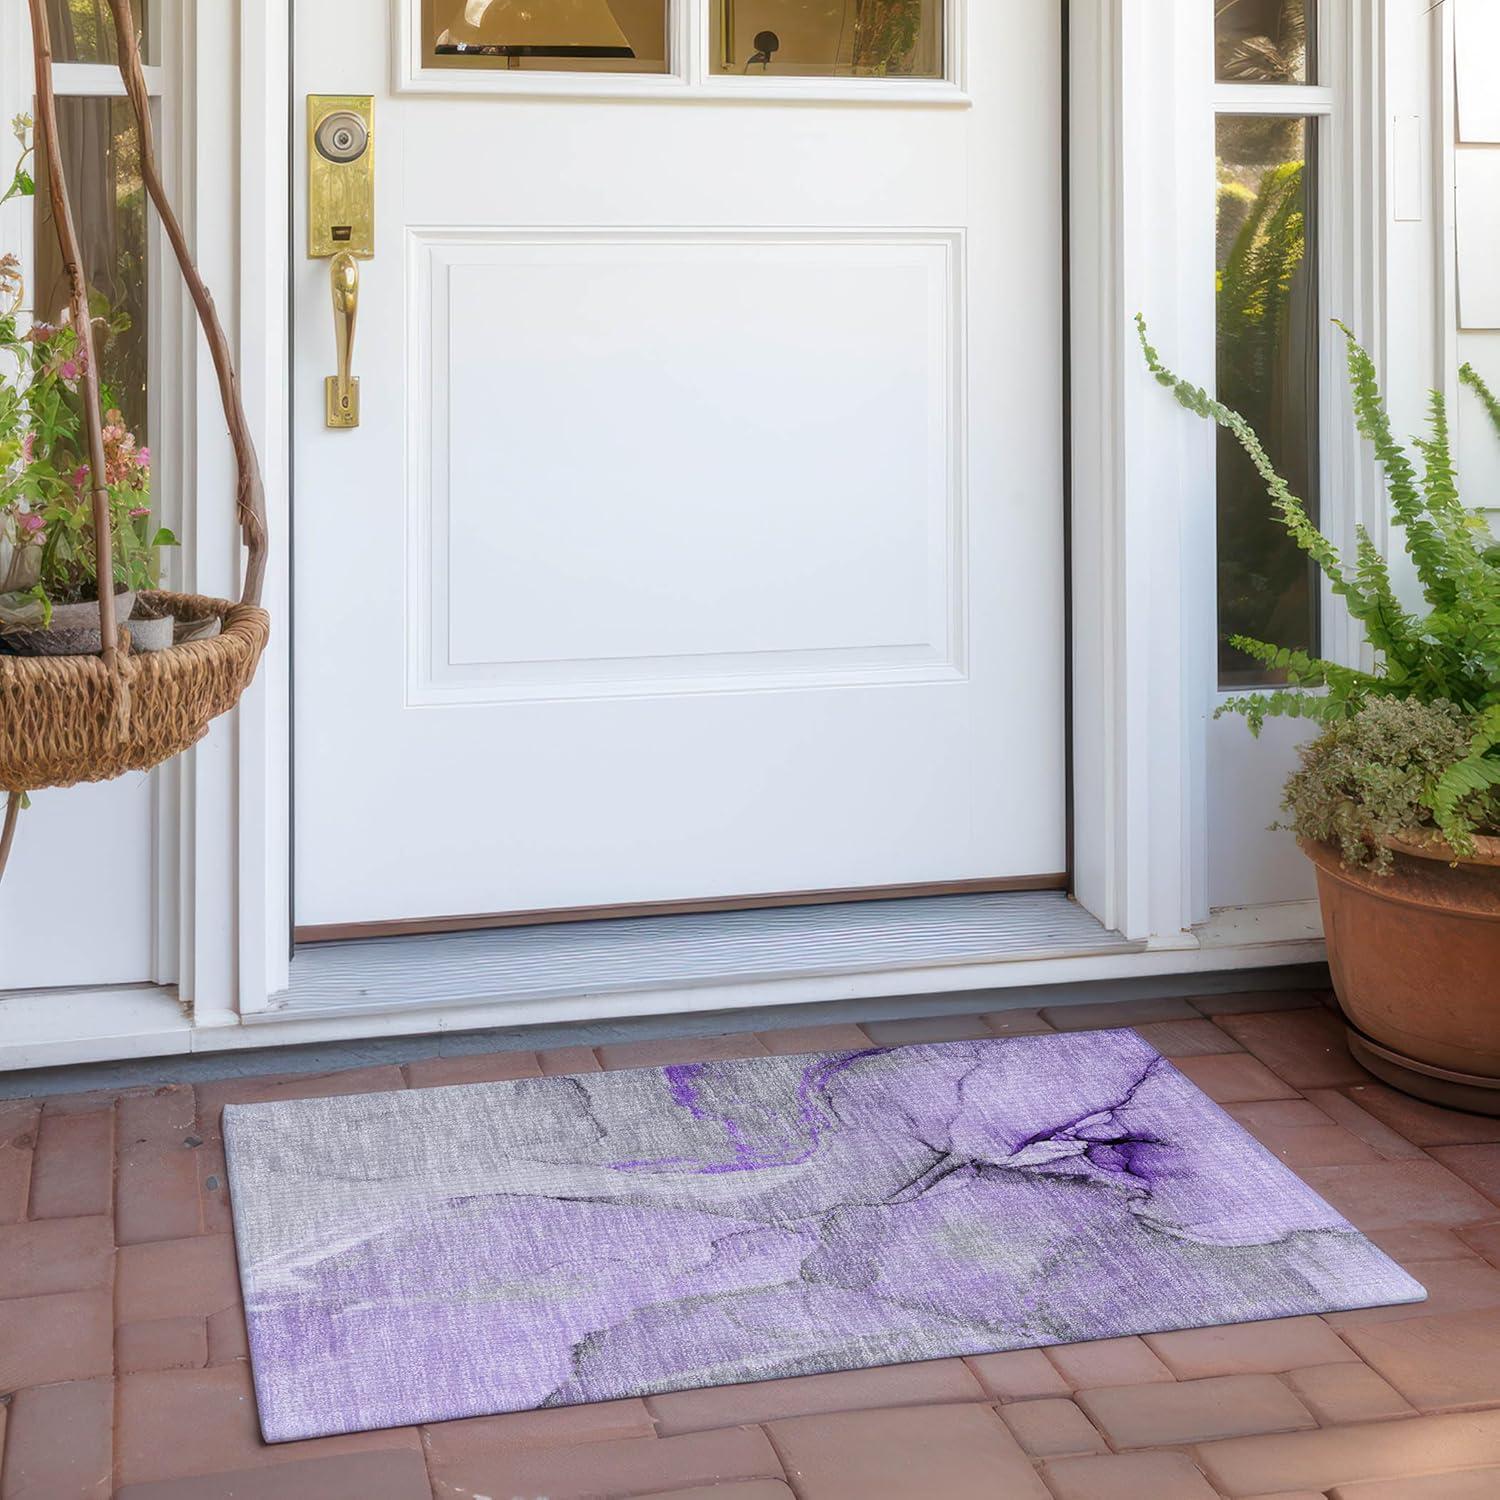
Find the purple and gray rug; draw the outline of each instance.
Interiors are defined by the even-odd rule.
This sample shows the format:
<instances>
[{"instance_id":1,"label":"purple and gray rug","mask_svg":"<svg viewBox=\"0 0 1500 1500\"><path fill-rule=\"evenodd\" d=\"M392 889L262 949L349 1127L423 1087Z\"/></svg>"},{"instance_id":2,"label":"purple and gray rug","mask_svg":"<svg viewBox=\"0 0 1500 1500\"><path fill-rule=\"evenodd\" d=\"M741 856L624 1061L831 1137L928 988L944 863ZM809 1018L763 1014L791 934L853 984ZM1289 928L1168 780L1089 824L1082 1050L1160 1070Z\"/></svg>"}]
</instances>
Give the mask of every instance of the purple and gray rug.
<instances>
[{"instance_id":1,"label":"purple and gray rug","mask_svg":"<svg viewBox=\"0 0 1500 1500\"><path fill-rule=\"evenodd\" d=\"M273 1442L689 1388L1423 1299L1423 1290L1133 1032L1114 1031L730 1062L226 1108L224 1120L236 1233L262 1431Z\"/></svg>"}]
</instances>

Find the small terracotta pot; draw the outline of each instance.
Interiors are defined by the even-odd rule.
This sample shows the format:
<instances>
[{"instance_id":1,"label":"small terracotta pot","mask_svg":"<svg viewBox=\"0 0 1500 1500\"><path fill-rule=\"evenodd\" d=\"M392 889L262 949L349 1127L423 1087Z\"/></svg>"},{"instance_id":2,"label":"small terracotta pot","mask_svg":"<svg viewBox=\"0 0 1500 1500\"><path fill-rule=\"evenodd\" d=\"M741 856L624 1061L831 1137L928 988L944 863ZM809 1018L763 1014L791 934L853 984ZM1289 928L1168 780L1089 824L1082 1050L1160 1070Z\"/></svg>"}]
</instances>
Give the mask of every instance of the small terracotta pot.
<instances>
[{"instance_id":1,"label":"small terracotta pot","mask_svg":"<svg viewBox=\"0 0 1500 1500\"><path fill-rule=\"evenodd\" d=\"M1475 857L1458 859L1443 841L1414 835L1389 841L1396 865L1389 876L1343 865L1336 850L1304 840L1301 846L1315 865L1334 986L1350 1028L1350 1049L1377 1077L1406 1092L1447 1106L1500 1116L1500 839L1480 839Z\"/></svg>"}]
</instances>

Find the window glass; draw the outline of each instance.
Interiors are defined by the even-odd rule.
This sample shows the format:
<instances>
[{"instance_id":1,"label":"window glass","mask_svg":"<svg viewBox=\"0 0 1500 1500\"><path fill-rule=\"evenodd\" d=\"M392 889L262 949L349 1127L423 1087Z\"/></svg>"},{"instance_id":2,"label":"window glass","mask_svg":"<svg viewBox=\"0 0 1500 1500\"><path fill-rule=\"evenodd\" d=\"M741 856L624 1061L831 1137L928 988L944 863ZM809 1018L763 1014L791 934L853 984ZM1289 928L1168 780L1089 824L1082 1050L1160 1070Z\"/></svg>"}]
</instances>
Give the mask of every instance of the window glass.
<instances>
[{"instance_id":1,"label":"window glass","mask_svg":"<svg viewBox=\"0 0 1500 1500\"><path fill-rule=\"evenodd\" d=\"M712 0L712 68L715 73L735 75L939 78L943 76L943 0Z\"/></svg>"},{"instance_id":2,"label":"window glass","mask_svg":"<svg viewBox=\"0 0 1500 1500\"><path fill-rule=\"evenodd\" d=\"M113 17L106 0L45 0L55 60L59 62L112 63L117 60ZM137 31L142 34L142 57L149 64L152 60L150 45L150 0L131 0Z\"/></svg>"},{"instance_id":3,"label":"window glass","mask_svg":"<svg viewBox=\"0 0 1500 1500\"><path fill-rule=\"evenodd\" d=\"M1315 226L1314 122L1297 117L1223 116L1218 120L1217 313L1217 380L1219 397L1249 420L1263 440L1272 460L1316 521L1318 512L1319 334ZM1232 687L1274 680L1270 674L1228 642L1235 635L1318 651L1318 595L1314 567L1285 533L1256 471L1231 434L1219 430L1217 476L1219 659L1221 686Z\"/></svg>"},{"instance_id":4,"label":"window glass","mask_svg":"<svg viewBox=\"0 0 1500 1500\"><path fill-rule=\"evenodd\" d=\"M464 69L567 72L661 73L667 71L667 17L669 0L423 0L425 65Z\"/></svg>"},{"instance_id":5,"label":"window glass","mask_svg":"<svg viewBox=\"0 0 1500 1500\"><path fill-rule=\"evenodd\" d=\"M91 298L96 345L107 406L120 409L125 425L143 446L147 441L148 328L145 201L133 115L125 99L65 96L57 101L63 160ZM43 155L37 154L34 282L30 301L35 319L54 324L64 322L70 302L70 283L56 241Z\"/></svg>"},{"instance_id":6,"label":"window glass","mask_svg":"<svg viewBox=\"0 0 1500 1500\"><path fill-rule=\"evenodd\" d=\"M1217 76L1220 81L1238 83L1308 84L1317 82L1314 71L1316 0L1214 0Z\"/></svg>"}]
</instances>

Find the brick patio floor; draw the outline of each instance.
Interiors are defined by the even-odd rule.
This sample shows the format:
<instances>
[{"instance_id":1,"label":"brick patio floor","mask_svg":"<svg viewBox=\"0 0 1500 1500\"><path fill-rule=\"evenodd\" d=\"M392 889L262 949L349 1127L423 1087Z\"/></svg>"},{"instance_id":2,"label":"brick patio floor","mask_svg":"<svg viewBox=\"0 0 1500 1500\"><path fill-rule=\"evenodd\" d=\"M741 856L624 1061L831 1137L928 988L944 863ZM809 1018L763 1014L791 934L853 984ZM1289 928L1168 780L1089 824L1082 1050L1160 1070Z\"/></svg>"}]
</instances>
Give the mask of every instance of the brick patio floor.
<instances>
[{"instance_id":1,"label":"brick patio floor","mask_svg":"<svg viewBox=\"0 0 1500 1500\"><path fill-rule=\"evenodd\" d=\"M1495 1500L1500 1481L1500 1123L1429 1108L1375 1084L1350 1058L1321 993L1258 994L741 1035L434 1059L317 1076L274 1077L0 1103L0 1498L17 1500L595 1500L595 1496L715 1500L1262 1500ZM1090 1027L1131 1023L1431 1290L1426 1304L768 1383L268 1447L256 1435L218 1121L225 1102L403 1088L724 1057Z\"/></svg>"}]
</instances>

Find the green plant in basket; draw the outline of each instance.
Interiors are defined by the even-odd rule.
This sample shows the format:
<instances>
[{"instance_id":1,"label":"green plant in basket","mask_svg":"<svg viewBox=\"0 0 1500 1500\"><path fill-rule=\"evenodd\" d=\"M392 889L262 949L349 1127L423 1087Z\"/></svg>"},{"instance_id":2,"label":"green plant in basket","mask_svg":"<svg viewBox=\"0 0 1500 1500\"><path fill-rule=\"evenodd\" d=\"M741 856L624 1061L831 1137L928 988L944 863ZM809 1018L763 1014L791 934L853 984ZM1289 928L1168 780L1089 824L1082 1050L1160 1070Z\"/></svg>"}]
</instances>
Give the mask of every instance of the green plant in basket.
<instances>
[{"instance_id":1,"label":"green plant in basket","mask_svg":"<svg viewBox=\"0 0 1500 1500\"><path fill-rule=\"evenodd\" d=\"M1230 431L1255 465L1282 524L1362 627L1375 656L1372 670L1360 670L1263 641L1235 636L1235 647L1284 677L1287 686L1232 698L1218 712L1242 714L1257 734L1268 715L1313 719L1326 726L1323 737L1305 751L1303 771L1289 783L1287 805L1299 835L1340 847L1347 862L1389 868L1389 853L1382 840L1402 828L1441 837L1460 855L1473 851L1475 835L1500 833L1500 551L1485 522L1460 499L1446 403L1440 392L1431 393L1428 435L1414 440L1415 457L1393 435L1372 359L1343 324L1357 429L1372 445L1386 480L1391 508L1421 586L1425 609L1409 610L1396 593L1388 564L1365 529L1359 527L1354 558L1348 561L1310 519L1305 506L1279 475L1248 420L1168 369L1149 341L1144 318L1137 326L1148 367L1184 408ZM1460 374L1500 430L1500 403L1472 365Z\"/></svg>"}]
</instances>

